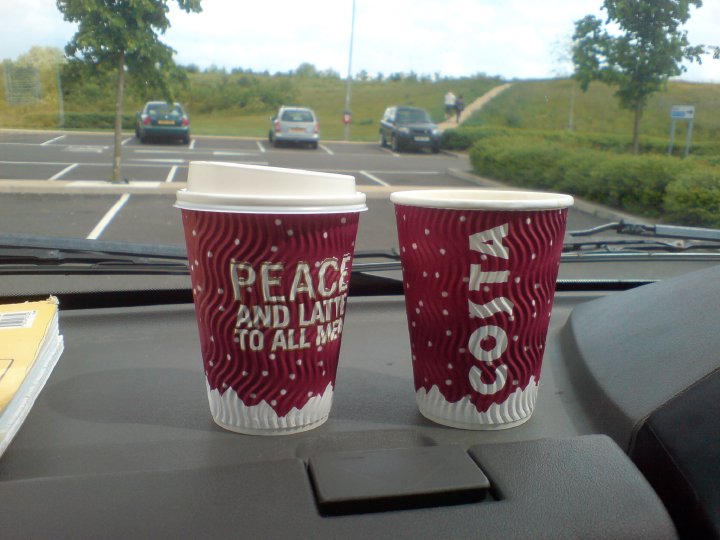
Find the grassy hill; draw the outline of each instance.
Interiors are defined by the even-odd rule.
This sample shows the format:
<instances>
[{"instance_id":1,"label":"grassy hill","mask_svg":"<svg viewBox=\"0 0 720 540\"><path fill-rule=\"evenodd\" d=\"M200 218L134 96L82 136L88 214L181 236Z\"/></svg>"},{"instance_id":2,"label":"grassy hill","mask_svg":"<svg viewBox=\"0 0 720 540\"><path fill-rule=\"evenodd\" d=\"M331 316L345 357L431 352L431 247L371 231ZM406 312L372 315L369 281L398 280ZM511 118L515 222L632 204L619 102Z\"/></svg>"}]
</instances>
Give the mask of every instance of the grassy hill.
<instances>
[{"instance_id":1,"label":"grassy hill","mask_svg":"<svg viewBox=\"0 0 720 540\"><path fill-rule=\"evenodd\" d=\"M592 83L587 92L582 92L573 80L554 80L517 82L508 90L493 100L482 110L470 119L468 125L489 125L536 130L568 130L572 114L573 131L577 133L602 133L631 136L632 131L633 113L619 108L617 99L613 95L614 89L600 83ZM720 85L670 81L666 92L656 93L651 99L641 121L641 136L668 138L671 123L670 110L672 105L696 105L696 115L693 128L693 140L720 140ZM676 142L683 143L687 127L687 122L677 122Z\"/></svg>"},{"instance_id":2,"label":"grassy hill","mask_svg":"<svg viewBox=\"0 0 720 540\"><path fill-rule=\"evenodd\" d=\"M493 87L502 83L498 79L482 78L468 78L436 82L407 80L395 81L353 81L351 88L351 109L354 114L350 132L352 140L377 140L379 121L386 107L393 105L412 105L424 108L438 121L443 119L443 96L449 90L464 95L467 101L480 96ZM291 104L311 107L318 115L322 139L344 139L342 117L345 106L346 84L343 80L328 78L292 78L294 93ZM270 125L269 118L275 111L249 112L241 110L226 109L208 114L193 113L193 129L196 134L215 134L240 135L265 137ZM192 113L193 94L191 88L188 96Z\"/></svg>"}]
</instances>

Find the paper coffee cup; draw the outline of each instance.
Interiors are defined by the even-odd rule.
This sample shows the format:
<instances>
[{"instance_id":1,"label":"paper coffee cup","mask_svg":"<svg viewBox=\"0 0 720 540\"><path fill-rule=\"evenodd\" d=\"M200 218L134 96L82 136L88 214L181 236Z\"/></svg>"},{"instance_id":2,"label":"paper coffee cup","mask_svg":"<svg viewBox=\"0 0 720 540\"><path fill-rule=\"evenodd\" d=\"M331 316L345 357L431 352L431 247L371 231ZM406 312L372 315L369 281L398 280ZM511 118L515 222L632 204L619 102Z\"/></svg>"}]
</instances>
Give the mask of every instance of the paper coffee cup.
<instances>
[{"instance_id":1,"label":"paper coffee cup","mask_svg":"<svg viewBox=\"0 0 720 540\"><path fill-rule=\"evenodd\" d=\"M469 429L494 429L510 427L525 422L531 415L535 404L568 211L573 202L572 197L558 194L517 191L478 190L435 190L396 192L391 195L396 211L417 404L421 413L433 421L453 427Z\"/></svg>"},{"instance_id":2,"label":"paper coffee cup","mask_svg":"<svg viewBox=\"0 0 720 540\"><path fill-rule=\"evenodd\" d=\"M293 433L317 427L327 419L332 402L359 212L365 210L365 194L356 192L354 178L350 176L224 163L190 162L187 189L178 192L176 206L181 209L210 408L214 421L226 429L242 433L271 435Z\"/></svg>"}]
</instances>

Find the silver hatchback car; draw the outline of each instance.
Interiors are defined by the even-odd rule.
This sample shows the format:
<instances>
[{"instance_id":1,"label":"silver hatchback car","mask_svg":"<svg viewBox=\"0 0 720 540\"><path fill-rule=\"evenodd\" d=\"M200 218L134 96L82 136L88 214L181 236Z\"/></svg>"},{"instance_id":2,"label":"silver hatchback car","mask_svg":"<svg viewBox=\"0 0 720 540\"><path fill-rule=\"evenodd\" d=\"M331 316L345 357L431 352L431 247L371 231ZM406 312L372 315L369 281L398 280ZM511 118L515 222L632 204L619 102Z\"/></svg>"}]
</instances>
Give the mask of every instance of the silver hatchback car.
<instances>
[{"instance_id":1,"label":"silver hatchback car","mask_svg":"<svg viewBox=\"0 0 720 540\"><path fill-rule=\"evenodd\" d=\"M276 116L271 118L272 124L268 137L269 141L276 147L283 143L308 143L311 148L317 148L319 140L319 125L315 114L310 108L283 106L279 110Z\"/></svg>"}]
</instances>

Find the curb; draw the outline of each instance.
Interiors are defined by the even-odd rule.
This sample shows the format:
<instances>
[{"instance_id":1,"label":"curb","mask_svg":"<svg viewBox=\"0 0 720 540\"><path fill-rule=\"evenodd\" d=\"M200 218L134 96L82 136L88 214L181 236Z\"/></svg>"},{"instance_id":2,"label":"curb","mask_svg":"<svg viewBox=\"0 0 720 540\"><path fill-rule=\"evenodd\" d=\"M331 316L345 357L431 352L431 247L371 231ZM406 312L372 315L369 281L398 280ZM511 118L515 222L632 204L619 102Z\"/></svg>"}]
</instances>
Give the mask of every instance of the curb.
<instances>
[{"instance_id":1,"label":"curb","mask_svg":"<svg viewBox=\"0 0 720 540\"><path fill-rule=\"evenodd\" d=\"M654 223L645 218L626 213L612 208L595 203L588 202L573 195L574 203L572 207L582 212L593 216L611 221L622 221L649 225ZM510 190L524 190L525 188L510 185L491 179L474 174L474 173L457 169L448 169L448 174L453 177L471 182L483 187L489 187Z\"/></svg>"}]
</instances>

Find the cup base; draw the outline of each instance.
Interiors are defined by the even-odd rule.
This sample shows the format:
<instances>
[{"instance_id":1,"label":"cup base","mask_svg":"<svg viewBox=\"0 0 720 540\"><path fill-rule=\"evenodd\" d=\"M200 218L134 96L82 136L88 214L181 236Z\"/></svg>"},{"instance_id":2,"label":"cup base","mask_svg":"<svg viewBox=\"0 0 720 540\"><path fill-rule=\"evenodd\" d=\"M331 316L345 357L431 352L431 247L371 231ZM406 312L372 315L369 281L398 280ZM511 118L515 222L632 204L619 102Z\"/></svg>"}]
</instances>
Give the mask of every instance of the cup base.
<instances>
[{"instance_id":1,"label":"cup base","mask_svg":"<svg viewBox=\"0 0 720 540\"><path fill-rule=\"evenodd\" d=\"M506 400L499 404L492 404L485 412L479 412L468 395L456 402L447 401L437 386L433 386L429 392L422 388L416 391L416 401L420 413L431 421L451 427L472 430L494 430L511 428L522 424L528 420L532 414L537 397L538 387L534 377L531 377L530 382L526 388L517 390L509 395Z\"/></svg>"},{"instance_id":2,"label":"cup base","mask_svg":"<svg viewBox=\"0 0 720 540\"><path fill-rule=\"evenodd\" d=\"M426 418L438 424L458 429L473 430L477 431L486 430L503 430L521 425L528 421L531 417L532 413L525 417L515 421L499 424L484 424L465 422L454 421L450 419L439 417L434 415L428 411L424 410L419 406L419 412Z\"/></svg>"},{"instance_id":3,"label":"cup base","mask_svg":"<svg viewBox=\"0 0 720 540\"><path fill-rule=\"evenodd\" d=\"M211 388L206 381L207 393L212 417L216 424L230 431L238 433L254 435L280 435L296 433L309 430L319 426L327 420L331 408L333 393L333 385L329 383L324 392L309 399L300 409L294 408L283 416L278 416L274 409L266 402L262 400L258 405L247 406L234 390L229 389L222 394L217 390Z\"/></svg>"},{"instance_id":4,"label":"cup base","mask_svg":"<svg viewBox=\"0 0 720 540\"><path fill-rule=\"evenodd\" d=\"M244 427L227 424L216 418L212 418L216 424L226 430L241 434L259 436L273 436L286 435L298 433L311 430L320 426L326 422L329 416L326 416L313 423L299 426L280 428L258 428Z\"/></svg>"}]
</instances>

